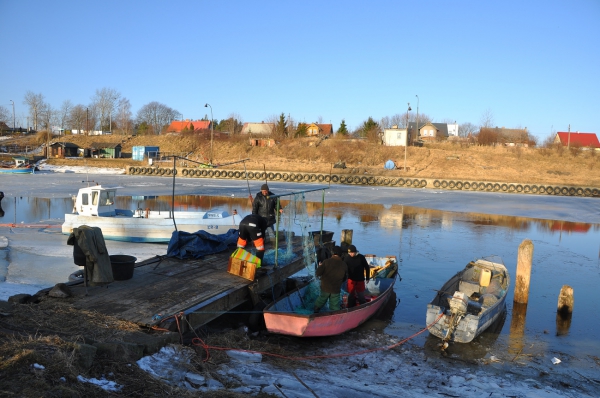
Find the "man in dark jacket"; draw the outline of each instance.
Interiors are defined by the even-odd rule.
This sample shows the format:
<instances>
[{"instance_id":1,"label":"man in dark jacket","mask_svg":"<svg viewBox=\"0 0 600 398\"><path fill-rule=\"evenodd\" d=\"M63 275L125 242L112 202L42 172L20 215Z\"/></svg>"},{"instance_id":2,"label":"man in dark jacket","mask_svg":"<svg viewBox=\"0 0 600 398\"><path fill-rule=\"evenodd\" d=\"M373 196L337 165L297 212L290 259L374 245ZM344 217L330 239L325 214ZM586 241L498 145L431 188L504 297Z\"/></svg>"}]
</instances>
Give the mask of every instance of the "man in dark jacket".
<instances>
[{"instance_id":1,"label":"man in dark jacket","mask_svg":"<svg viewBox=\"0 0 600 398\"><path fill-rule=\"evenodd\" d=\"M276 218L275 216L277 203L275 198L271 198L270 196L274 195L269 189L268 184L263 184L261 187L261 191L257 193L253 201L252 206L252 214L258 215L266 219L267 223L267 228L274 232L272 227L276 222Z\"/></svg>"},{"instance_id":2,"label":"man in dark jacket","mask_svg":"<svg viewBox=\"0 0 600 398\"><path fill-rule=\"evenodd\" d=\"M314 305L314 312L318 313L323 306L329 301L329 310L335 311L340 309L340 294L342 283L346 280L348 271L346 263L341 258L342 251L339 246L335 246L332 250L332 257L325 260L318 267L316 271L316 276L321 278L321 292Z\"/></svg>"},{"instance_id":3,"label":"man in dark jacket","mask_svg":"<svg viewBox=\"0 0 600 398\"><path fill-rule=\"evenodd\" d=\"M244 248L248 245L248 240L252 240L256 249L256 256L262 261L265 251L265 244L264 240L265 230L267 227L267 220L259 215L251 214L243 218L239 225L239 235L237 243L237 247Z\"/></svg>"},{"instance_id":4,"label":"man in dark jacket","mask_svg":"<svg viewBox=\"0 0 600 398\"><path fill-rule=\"evenodd\" d=\"M348 268L348 281L347 285L348 289L348 309L356 305L356 297L358 300L359 304L364 304L366 301L364 294L365 288L365 276L368 283L370 279L370 267L365 257L359 253L354 245L350 245L348 248L348 253L343 255L343 259Z\"/></svg>"}]
</instances>

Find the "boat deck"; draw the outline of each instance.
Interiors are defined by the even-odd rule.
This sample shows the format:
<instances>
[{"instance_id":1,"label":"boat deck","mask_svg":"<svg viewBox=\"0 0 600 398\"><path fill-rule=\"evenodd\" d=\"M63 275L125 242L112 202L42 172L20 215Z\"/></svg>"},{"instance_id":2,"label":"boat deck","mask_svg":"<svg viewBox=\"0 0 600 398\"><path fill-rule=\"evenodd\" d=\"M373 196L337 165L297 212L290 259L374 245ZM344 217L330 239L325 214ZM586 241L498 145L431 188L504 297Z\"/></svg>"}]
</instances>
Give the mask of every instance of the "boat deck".
<instances>
[{"instance_id":1,"label":"boat deck","mask_svg":"<svg viewBox=\"0 0 600 398\"><path fill-rule=\"evenodd\" d=\"M72 282L68 286L77 298L73 304L75 308L94 311L149 327L157 325L165 318L181 313L185 314L190 325L196 328L214 319L251 298L251 291L258 293L263 292L301 270L305 267L299 238L294 238L294 260L288 264L279 264L266 272L258 273L254 281L227 273L229 256L233 250L206 256L200 259L182 259L159 256L135 264L133 277L128 280L114 282L106 286L89 286L85 288L83 282Z\"/></svg>"}]
</instances>

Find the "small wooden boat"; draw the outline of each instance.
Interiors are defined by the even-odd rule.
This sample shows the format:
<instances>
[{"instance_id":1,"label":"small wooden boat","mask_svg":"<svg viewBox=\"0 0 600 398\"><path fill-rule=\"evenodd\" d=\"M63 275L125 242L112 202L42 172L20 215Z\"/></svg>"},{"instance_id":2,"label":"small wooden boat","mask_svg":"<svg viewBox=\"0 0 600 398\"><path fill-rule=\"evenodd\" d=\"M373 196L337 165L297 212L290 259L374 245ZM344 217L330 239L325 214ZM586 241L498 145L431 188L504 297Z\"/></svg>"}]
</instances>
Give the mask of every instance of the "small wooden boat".
<instances>
[{"instance_id":1,"label":"small wooden boat","mask_svg":"<svg viewBox=\"0 0 600 398\"><path fill-rule=\"evenodd\" d=\"M219 210L213 210L197 212L177 211L152 211L148 209L128 210L115 208L116 188L105 188L99 185L80 189L75 200L74 214L65 214L65 221L62 226L62 233L69 235L74 228L84 225L101 228L104 239L133 242L169 243L176 226L178 231L193 233L200 231L205 231L214 234L226 233L230 229L237 229L242 217L237 214L230 215L227 211Z\"/></svg>"},{"instance_id":2,"label":"small wooden boat","mask_svg":"<svg viewBox=\"0 0 600 398\"><path fill-rule=\"evenodd\" d=\"M263 312L266 327L269 332L274 333L303 337L331 336L341 334L357 327L377 313L385 304L393 292L394 285L398 274L398 266L395 256L379 257L370 255L365 257L373 267L380 267L377 273L382 275L381 271L386 267L386 277L376 277L371 279L366 285L365 297L367 302L351 308L343 308L337 311L324 311L324 309L319 313L313 313L314 301L318 295L320 290L318 281L312 280L307 284L284 295L266 307ZM383 268L380 264L387 265Z\"/></svg>"},{"instance_id":3,"label":"small wooden boat","mask_svg":"<svg viewBox=\"0 0 600 398\"><path fill-rule=\"evenodd\" d=\"M426 320L427 325L434 323L428 330L431 334L442 339L446 342L450 341L462 343L470 342L488 328L502 313L505 309L505 300L510 284L510 277L506 268L500 259L494 258L495 262L484 258L469 262L466 267L445 283L427 307Z\"/></svg>"},{"instance_id":4,"label":"small wooden boat","mask_svg":"<svg viewBox=\"0 0 600 398\"><path fill-rule=\"evenodd\" d=\"M28 163L27 158L22 157L13 157L15 164L6 164L4 163L0 164L0 173L15 174L33 174L35 170L35 166Z\"/></svg>"}]
</instances>

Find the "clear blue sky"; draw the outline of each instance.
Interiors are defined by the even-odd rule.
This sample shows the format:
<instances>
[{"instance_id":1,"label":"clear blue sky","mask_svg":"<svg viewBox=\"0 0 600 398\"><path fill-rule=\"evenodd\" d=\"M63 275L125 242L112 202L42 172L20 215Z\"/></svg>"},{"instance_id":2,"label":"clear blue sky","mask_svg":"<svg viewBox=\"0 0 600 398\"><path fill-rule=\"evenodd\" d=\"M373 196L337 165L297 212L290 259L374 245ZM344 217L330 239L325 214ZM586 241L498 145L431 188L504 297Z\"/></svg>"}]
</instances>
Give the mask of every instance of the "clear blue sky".
<instances>
[{"instance_id":1,"label":"clear blue sky","mask_svg":"<svg viewBox=\"0 0 600 398\"><path fill-rule=\"evenodd\" d=\"M343 118L352 130L368 119L406 113L408 101L415 112L419 95L419 110L438 122L450 120L479 125L485 112L491 112L495 125L510 128L526 128L543 140L555 131L575 131L600 133L600 0L410 1L199 1L62 1L0 0L0 40L3 57L0 66L0 104L12 111L11 98L15 103L17 118L25 116L24 94L28 91L41 94L53 107L59 108L64 100L87 106L98 89L111 88L130 100L134 116L143 105L155 100L181 112L184 118L199 119L207 114L204 104L211 103L214 119L224 119L234 112L245 122L259 122L283 113L291 115L296 121L332 123L335 131Z\"/></svg>"}]
</instances>

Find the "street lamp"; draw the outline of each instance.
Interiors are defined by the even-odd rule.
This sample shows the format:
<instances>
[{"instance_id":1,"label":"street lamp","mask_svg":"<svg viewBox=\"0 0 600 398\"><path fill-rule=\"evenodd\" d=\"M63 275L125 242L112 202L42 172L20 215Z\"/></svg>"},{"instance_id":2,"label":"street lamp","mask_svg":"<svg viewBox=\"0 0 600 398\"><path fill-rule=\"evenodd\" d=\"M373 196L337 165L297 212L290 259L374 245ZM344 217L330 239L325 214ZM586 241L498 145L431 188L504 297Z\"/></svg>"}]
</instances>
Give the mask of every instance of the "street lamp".
<instances>
[{"instance_id":1,"label":"street lamp","mask_svg":"<svg viewBox=\"0 0 600 398\"><path fill-rule=\"evenodd\" d=\"M416 136L417 138L420 134L419 133L419 127L418 129L419 123L419 99L418 95L416 95L418 102L417 109L416 130Z\"/></svg>"},{"instance_id":2,"label":"street lamp","mask_svg":"<svg viewBox=\"0 0 600 398\"><path fill-rule=\"evenodd\" d=\"M12 104L13 112L13 135L15 132L15 112L14 101L12 100L10 100Z\"/></svg>"},{"instance_id":3,"label":"street lamp","mask_svg":"<svg viewBox=\"0 0 600 398\"><path fill-rule=\"evenodd\" d=\"M211 133L210 152L210 157L209 162L212 166L213 158L213 134L214 130L213 125L213 115L212 106L206 102L205 107L210 107L211 113L211 119L210 123L211 129Z\"/></svg>"},{"instance_id":4,"label":"street lamp","mask_svg":"<svg viewBox=\"0 0 600 398\"><path fill-rule=\"evenodd\" d=\"M407 156L408 136L408 129L409 111L411 111L412 110L410 106L410 103L408 103L408 106L406 120L407 120L406 125L406 129L405 146L405 150L404 169L405 173L407 170L407 165L406 167L407 160Z\"/></svg>"}]
</instances>

